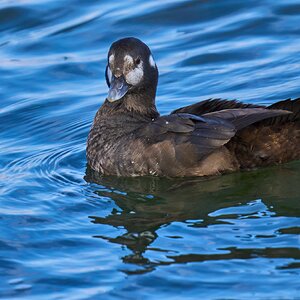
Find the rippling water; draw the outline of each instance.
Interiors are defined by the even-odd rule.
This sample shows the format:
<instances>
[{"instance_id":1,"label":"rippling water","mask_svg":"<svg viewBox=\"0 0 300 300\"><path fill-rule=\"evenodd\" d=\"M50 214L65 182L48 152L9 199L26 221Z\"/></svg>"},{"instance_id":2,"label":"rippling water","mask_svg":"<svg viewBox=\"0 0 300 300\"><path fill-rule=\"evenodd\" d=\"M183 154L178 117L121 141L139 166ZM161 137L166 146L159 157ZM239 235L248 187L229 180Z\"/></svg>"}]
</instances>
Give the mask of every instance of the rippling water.
<instances>
[{"instance_id":1,"label":"rippling water","mask_svg":"<svg viewBox=\"0 0 300 300\"><path fill-rule=\"evenodd\" d=\"M86 169L85 142L94 115L107 93L104 77L107 50L113 41L124 36L138 36L151 47L160 71L158 95L158 107L163 114L178 107L211 97L235 98L252 103L269 104L277 100L300 96L300 1L233 1L167 1L1 0L0 5L0 74L1 78L0 95L0 152L0 236L0 297L7 299L281 299L300 299L299 201L300 163L296 162L281 166L245 173L238 173L208 180L196 179L175 180L154 178L130 179L98 177Z\"/></svg>"}]
</instances>

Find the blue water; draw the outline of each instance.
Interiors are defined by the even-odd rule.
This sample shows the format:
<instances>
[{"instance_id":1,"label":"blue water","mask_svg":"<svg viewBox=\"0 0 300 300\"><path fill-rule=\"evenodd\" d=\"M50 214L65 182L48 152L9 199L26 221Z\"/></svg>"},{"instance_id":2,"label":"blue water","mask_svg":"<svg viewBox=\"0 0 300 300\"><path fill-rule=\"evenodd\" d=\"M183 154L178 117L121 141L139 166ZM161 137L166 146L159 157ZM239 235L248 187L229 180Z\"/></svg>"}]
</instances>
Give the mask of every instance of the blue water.
<instances>
[{"instance_id":1,"label":"blue water","mask_svg":"<svg viewBox=\"0 0 300 300\"><path fill-rule=\"evenodd\" d=\"M85 143L95 113L105 98L107 91L104 76L107 51L112 41L125 36L138 36L150 46L160 71L157 105L161 113L167 113L178 107L212 97L236 99L251 103L268 104L287 98L300 96L300 2L295 0L270 1L266 0L187 1L175 0L160 1L32 0L1 0L0 5L0 198L0 297L4 299L249 299L299 299L300 291L300 187L300 162L295 162L280 166L244 173L237 173L207 180L197 179L172 179L98 177L86 170Z\"/></svg>"}]
</instances>

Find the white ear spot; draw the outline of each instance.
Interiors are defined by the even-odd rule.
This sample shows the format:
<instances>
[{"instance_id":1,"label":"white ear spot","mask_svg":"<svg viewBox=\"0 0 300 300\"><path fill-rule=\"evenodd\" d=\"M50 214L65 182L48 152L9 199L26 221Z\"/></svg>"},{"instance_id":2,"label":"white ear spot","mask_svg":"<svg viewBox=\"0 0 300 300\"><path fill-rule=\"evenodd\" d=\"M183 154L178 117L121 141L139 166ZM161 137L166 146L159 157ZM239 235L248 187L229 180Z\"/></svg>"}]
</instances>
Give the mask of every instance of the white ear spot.
<instances>
[{"instance_id":1,"label":"white ear spot","mask_svg":"<svg viewBox=\"0 0 300 300\"><path fill-rule=\"evenodd\" d=\"M114 54L113 54L109 56L109 63L112 64L114 63Z\"/></svg>"},{"instance_id":2,"label":"white ear spot","mask_svg":"<svg viewBox=\"0 0 300 300\"><path fill-rule=\"evenodd\" d=\"M144 74L143 65L143 61L141 61L139 65L134 69L129 72L128 73L126 76L126 82L134 86L138 84L139 84L142 79Z\"/></svg>"},{"instance_id":3,"label":"white ear spot","mask_svg":"<svg viewBox=\"0 0 300 300\"><path fill-rule=\"evenodd\" d=\"M128 55L125 55L124 59L124 63L127 64L133 64L134 61L132 56Z\"/></svg>"},{"instance_id":4,"label":"white ear spot","mask_svg":"<svg viewBox=\"0 0 300 300\"><path fill-rule=\"evenodd\" d=\"M156 63L155 62L152 55L150 54L149 58L149 62L150 66L155 68L156 67Z\"/></svg>"}]
</instances>

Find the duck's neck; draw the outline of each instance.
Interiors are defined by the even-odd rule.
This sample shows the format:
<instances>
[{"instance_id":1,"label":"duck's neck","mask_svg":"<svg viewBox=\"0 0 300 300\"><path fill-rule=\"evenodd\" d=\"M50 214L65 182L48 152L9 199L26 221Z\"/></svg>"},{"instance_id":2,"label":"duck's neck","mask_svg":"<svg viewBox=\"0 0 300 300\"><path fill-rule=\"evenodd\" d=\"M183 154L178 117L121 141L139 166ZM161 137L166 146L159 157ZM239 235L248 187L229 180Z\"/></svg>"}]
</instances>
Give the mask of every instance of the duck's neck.
<instances>
[{"instance_id":1,"label":"duck's neck","mask_svg":"<svg viewBox=\"0 0 300 300\"><path fill-rule=\"evenodd\" d=\"M139 93L131 93L126 95L121 99L111 103L107 100L105 101L100 110L102 113L110 115L122 115L123 117L128 114L128 117L135 118L139 120L149 120L157 118L159 115L155 103L155 92L153 93L139 91Z\"/></svg>"},{"instance_id":2,"label":"duck's neck","mask_svg":"<svg viewBox=\"0 0 300 300\"><path fill-rule=\"evenodd\" d=\"M124 98L123 104L126 109L131 112L145 117L146 118L157 118L159 114L156 107L155 102L155 93L151 94L152 93L144 93L141 92L137 93L132 93L128 95L127 94Z\"/></svg>"}]
</instances>

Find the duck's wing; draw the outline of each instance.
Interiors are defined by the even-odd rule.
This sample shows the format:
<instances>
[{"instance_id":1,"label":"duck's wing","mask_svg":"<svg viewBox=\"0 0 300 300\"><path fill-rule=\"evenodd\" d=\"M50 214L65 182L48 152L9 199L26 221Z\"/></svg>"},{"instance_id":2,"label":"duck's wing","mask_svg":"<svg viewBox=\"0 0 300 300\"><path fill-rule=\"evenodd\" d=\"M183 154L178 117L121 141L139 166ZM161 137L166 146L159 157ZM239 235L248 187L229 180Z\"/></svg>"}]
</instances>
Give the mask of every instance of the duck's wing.
<instances>
[{"instance_id":1,"label":"duck's wing","mask_svg":"<svg viewBox=\"0 0 300 300\"><path fill-rule=\"evenodd\" d=\"M198 116L184 113L174 114L163 116L144 126L139 131L139 136L144 138L146 142L153 144L166 141L170 141L174 147L185 145L193 146L192 148L197 154L199 160L225 144L235 135L237 131L254 123L268 118L290 113L290 112L282 110L273 110L261 108L248 108L246 109L234 109L224 110L206 114L202 116Z\"/></svg>"},{"instance_id":2,"label":"duck's wing","mask_svg":"<svg viewBox=\"0 0 300 300\"><path fill-rule=\"evenodd\" d=\"M236 130L240 130L250 125L265 119L277 117L291 114L291 112L286 110L276 109L254 108L243 108L241 109L229 109L212 112L204 114L203 117L216 119L220 119L225 120L233 124Z\"/></svg>"},{"instance_id":3,"label":"duck's wing","mask_svg":"<svg viewBox=\"0 0 300 300\"><path fill-rule=\"evenodd\" d=\"M203 115L203 114L222 110L229 109L236 109L241 108L239 109L250 108L264 108L264 106L251 104L246 104L235 100L217 99L209 99L200 102L194 103L194 104L179 108L173 111L171 114L183 113L187 113L197 115Z\"/></svg>"},{"instance_id":4,"label":"duck's wing","mask_svg":"<svg viewBox=\"0 0 300 300\"><path fill-rule=\"evenodd\" d=\"M262 124L261 122L258 124L270 125L288 122L294 122L300 120L300 98L293 100L289 99L278 102L268 106L249 104L243 103L235 100L217 99L210 99L206 100L187 106L179 108L173 111L172 114L183 113L187 113L197 115L214 116L210 113L220 112L220 114L215 114L215 116L219 116L228 120L236 120L243 128L246 127L247 123L251 124L257 122L261 120L265 120ZM246 111L242 112L241 110L248 109L251 108L263 108L274 111L270 112L256 114L253 114L254 111ZM284 113L277 114L278 110L286 110L293 113L292 114ZM264 115L265 117L262 119L259 118ZM227 112L222 112L227 109Z\"/></svg>"},{"instance_id":5,"label":"duck's wing","mask_svg":"<svg viewBox=\"0 0 300 300\"><path fill-rule=\"evenodd\" d=\"M188 144L196 146L198 154L200 154L200 158L204 156L228 142L235 134L236 130L233 124L220 118L209 118L197 116L189 114L174 114L166 116L162 116L140 129L139 134L147 141L151 144L167 141L171 141L174 146L185 144Z\"/></svg>"}]
</instances>

